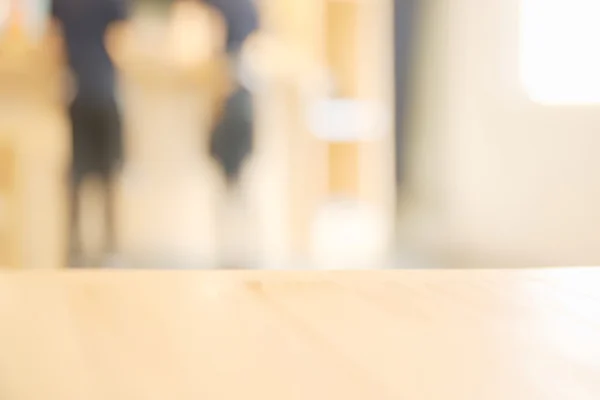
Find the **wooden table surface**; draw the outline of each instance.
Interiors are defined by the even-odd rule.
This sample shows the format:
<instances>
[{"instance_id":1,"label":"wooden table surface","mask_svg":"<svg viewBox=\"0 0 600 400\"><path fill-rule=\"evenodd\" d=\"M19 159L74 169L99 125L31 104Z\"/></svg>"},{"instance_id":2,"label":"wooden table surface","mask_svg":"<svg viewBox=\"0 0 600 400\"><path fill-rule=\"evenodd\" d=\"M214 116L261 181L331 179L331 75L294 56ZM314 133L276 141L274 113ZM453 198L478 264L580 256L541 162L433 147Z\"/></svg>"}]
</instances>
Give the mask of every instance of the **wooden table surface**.
<instances>
[{"instance_id":1,"label":"wooden table surface","mask_svg":"<svg viewBox=\"0 0 600 400\"><path fill-rule=\"evenodd\" d=\"M455 400L526 399L600 399L600 269L574 269L536 270L447 270L358 272L247 272L121 271L12 272L0 274L0 398L4 400L165 399L258 399L265 400L366 399Z\"/></svg>"}]
</instances>

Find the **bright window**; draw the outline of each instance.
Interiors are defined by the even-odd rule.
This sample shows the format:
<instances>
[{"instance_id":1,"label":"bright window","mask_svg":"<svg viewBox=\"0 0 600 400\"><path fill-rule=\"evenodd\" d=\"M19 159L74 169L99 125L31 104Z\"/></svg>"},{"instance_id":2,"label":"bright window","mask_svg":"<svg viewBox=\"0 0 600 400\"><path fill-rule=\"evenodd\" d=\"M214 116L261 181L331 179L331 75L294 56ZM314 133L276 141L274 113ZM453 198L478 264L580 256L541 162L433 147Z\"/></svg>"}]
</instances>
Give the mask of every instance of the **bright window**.
<instances>
[{"instance_id":1,"label":"bright window","mask_svg":"<svg viewBox=\"0 0 600 400\"><path fill-rule=\"evenodd\" d=\"M600 0L521 0L521 9L520 66L521 78L530 98L534 101L546 104L600 104Z\"/></svg>"}]
</instances>

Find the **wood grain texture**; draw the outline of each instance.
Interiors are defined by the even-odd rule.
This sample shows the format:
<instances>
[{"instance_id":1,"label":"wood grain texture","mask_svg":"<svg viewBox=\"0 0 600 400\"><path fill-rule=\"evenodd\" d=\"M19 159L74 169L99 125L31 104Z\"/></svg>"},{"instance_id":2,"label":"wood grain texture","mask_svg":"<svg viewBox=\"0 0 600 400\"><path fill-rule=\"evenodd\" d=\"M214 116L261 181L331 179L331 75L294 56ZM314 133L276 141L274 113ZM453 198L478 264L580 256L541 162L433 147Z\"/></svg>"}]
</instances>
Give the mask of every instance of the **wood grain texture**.
<instances>
[{"instance_id":1,"label":"wood grain texture","mask_svg":"<svg viewBox=\"0 0 600 400\"><path fill-rule=\"evenodd\" d=\"M310 273L298 272L217 272L64 271L4 273L0 277L0 398L10 400L33 399L305 399L475 399L597 399L600 395L599 295L600 269L475 271L471 270Z\"/></svg>"}]
</instances>

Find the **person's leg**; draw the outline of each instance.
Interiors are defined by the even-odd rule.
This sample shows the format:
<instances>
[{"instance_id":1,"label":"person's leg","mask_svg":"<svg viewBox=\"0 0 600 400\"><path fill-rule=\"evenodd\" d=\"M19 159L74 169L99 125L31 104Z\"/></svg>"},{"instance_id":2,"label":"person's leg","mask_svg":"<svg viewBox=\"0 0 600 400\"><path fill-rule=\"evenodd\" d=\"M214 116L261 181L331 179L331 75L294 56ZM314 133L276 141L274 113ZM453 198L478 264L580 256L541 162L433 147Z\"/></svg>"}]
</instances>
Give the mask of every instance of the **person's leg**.
<instances>
[{"instance_id":1,"label":"person's leg","mask_svg":"<svg viewBox=\"0 0 600 400\"><path fill-rule=\"evenodd\" d=\"M240 58L238 52L234 51L229 56L229 65L230 73L235 82L235 86L223 105L223 111L219 120L215 126L211 135L210 150L212 157L219 163L224 175L229 190L237 185L245 163L250 156L253 148L254 124L253 96L249 89L242 84L239 73L240 67Z\"/></svg>"},{"instance_id":2,"label":"person's leg","mask_svg":"<svg viewBox=\"0 0 600 400\"><path fill-rule=\"evenodd\" d=\"M79 195L81 186L80 181L72 178L69 187L69 251L68 258L69 267L82 267L83 257L80 227L80 206Z\"/></svg>"},{"instance_id":3,"label":"person's leg","mask_svg":"<svg viewBox=\"0 0 600 400\"><path fill-rule=\"evenodd\" d=\"M117 246L116 233L116 194L115 185L116 179L112 175L103 179L104 203L104 213L105 221L104 225L105 229L104 236L104 252L106 256L111 256L116 254L118 250Z\"/></svg>"},{"instance_id":4,"label":"person's leg","mask_svg":"<svg viewBox=\"0 0 600 400\"><path fill-rule=\"evenodd\" d=\"M240 83L237 72L239 60L236 51L229 56L231 74L236 83L234 90L230 93L223 105L223 111L211 134L210 145L210 154L220 167L225 181L225 191L223 200L219 204L218 245L218 262L221 268L243 268L247 265L241 247L242 229L245 223L244 212L244 202L240 181L246 161L252 155L254 122L253 113L253 100L251 92Z\"/></svg>"},{"instance_id":5,"label":"person's leg","mask_svg":"<svg viewBox=\"0 0 600 400\"><path fill-rule=\"evenodd\" d=\"M221 119L213 131L211 139L211 154L220 165L229 186L236 184L242 172L243 166L246 160L251 154L253 143L253 137L252 104L251 94L246 90L240 87L228 98L224 106L224 111Z\"/></svg>"},{"instance_id":6,"label":"person's leg","mask_svg":"<svg viewBox=\"0 0 600 400\"><path fill-rule=\"evenodd\" d=\"M109 257L116 255L118 251L117 230L117 206L118 202L117 195L118 175L120 171L123 158L121 127L121 123L120 114L116 102L113 100L107 103L102 111L101 120L98 125L102 127L102 134L105 139L104 144L104 149L103 184L104 188L105 244L104 248L105 254Z\"/></svg>"},{"instance_id":7,"label":"person's leg","mask_svg":"<svg viewBox=\"0 0 600 400\"><path fill-rule=\"evenodd\" d=\"M84 262L84 258L80 227L81 225L81 206L80 195L83 181L87 174L86 150L87 144L86 122L88 118L84 109L79 103L73 103L69 109L69 114L71 122L71 137L72 157L69 178L69 233L69 266L74 267L81 267Z\"/></svg>"}]
</instances>

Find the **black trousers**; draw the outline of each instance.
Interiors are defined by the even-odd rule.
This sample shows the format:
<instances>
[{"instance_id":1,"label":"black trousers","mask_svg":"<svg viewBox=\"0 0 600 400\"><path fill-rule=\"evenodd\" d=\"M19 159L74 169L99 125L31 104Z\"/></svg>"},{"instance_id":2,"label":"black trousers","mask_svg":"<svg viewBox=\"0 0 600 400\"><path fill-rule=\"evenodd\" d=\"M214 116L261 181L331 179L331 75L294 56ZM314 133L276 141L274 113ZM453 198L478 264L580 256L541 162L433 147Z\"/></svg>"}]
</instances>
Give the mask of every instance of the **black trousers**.
<instances>
[{"instance_id":1,"label":"black trousers","mask_svg":"<svg viewBox=\"0 0 600 400\"><path fill-rule=\"evenodd\" d=\"M254 135L253 132L253 101L252 94L246 89L239 86L226 100L221 118L216 125L211 136L210 149L211 155L220 165L227 182L231 185L237 182L242 171L245 162L252 152Z\"/></svg>"},{"instance_id":2,"label":"black trousers","mask_svg":"<svg viewBox=\"0 0 600 400\"><path fill-rule=\"evenodd\" d=\"M72 128L72 177L74 185L79 185L84 178L90 174L95 174L108 178L122 161L123 151L120 114L115 99L94 102L77 99L70 106L69 112Z\"/></svg>"},{"instance_id":3,"label":"black trousers","mask_svg":"<svg viewBox=\"0 0 600 400\"><path fill-rule=\"evenodd\" d=\"M114 198L114 175L123 161L123 151L120 113L115 99L109 99L101 101L89 101L77 97L70 107L69 112L71 123L72 162L71 167L71 194L70 249L72 257L81 257L80 235L78 227L80 218L79 195L82 183L88 177L93 175L101 179L104 189L104 203L107 230L106 235L106 251L111 253L114 249L115 227Z\"/></svg>"}]
</instances>

